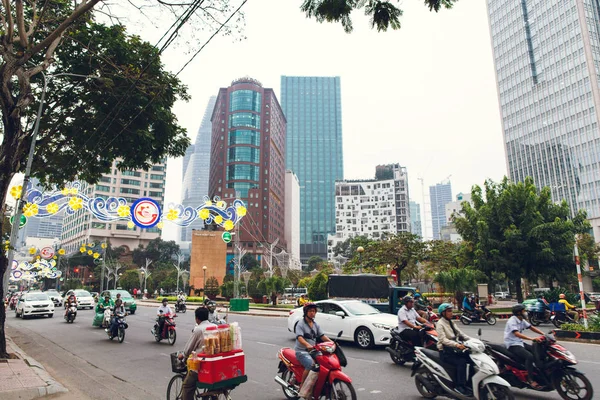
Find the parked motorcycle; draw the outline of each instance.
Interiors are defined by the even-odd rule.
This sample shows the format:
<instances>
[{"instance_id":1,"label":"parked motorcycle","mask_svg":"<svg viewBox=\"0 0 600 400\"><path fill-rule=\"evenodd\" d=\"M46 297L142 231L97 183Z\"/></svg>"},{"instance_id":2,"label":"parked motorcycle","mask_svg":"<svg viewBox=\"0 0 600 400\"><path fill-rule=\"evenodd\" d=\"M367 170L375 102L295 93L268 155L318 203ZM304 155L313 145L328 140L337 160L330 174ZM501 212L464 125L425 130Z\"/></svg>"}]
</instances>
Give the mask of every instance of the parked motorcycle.
<instances>
[{"instance_id":1,"label":"parked motorcycle","mask_svg":"<svg viewBox=\"0 0 600 400\"><path fill-rule=\"evenodd\" d=\"M184 313L186 312L186 305L185 301L179 301L175 303L175 312L179 312Z\"/></svg>"},{"instance_id":2,"label":"parked motorcycle","mask_svg":"<svg viewBox=\"0 0 600 400\"><path fill-rule=\"evenodd\" d=\"M390 345L386 347L386 351L388 351L393 362L398 365L403 365L407 362L415 362L415 347L412 343L401 338L397 328L395 328L390 331L391 335ZM423 344L426 349L437 349L438 336L437 333L432 325L425 325L423 337L424 342Z\"/></svg>"},{"instance_id":3,"label":"parked motorcycle","mask_svg":"<svg viewBox=\"0 0 600 400\"><path fill-rule=\"evenodd\" d=\"M486 322L490 325L495 325L497 321L493 313L485 306L481 306L479 312L472 312L464 310L460 317L460 321L465 325L469 325L471 323Z\"/></svg>"},{"instance_id":4,"label":"parked motorcycle","mask_svg":"<svg viewBox=\"0 0 600 400\"><path fill-rule=\"evenodd\" d=\"M577 362L572 353L557 343L554 335L548 334L539 338L536 345L541 346L543 357L541 361L542 365L538 367L540 373L532 379L541 386L534 388L530 386L526 367L520 362L501 344L486 343L486 353L492 357L500 369L500 376L510 383L514 387L546 392L556 390L561 397L566 400L576 399L583 400L589 400L593 398L593 389L591 383L585 375L573 367Z\"/></svg>"},{"instance_id":5,"label":"parked motorcycle","mask_svg":"<svg viewBox=\"0 0 600 400\"><path fill-rule=\"evenodd\" d=\"M465 395L456 390L454 381L455 371L455 366L447 364L441 361L441 353L436 351L417 347L415 351L417 359L412 368L412 376L415 376L415 383L418 391L423 397L432 399L438 396L443 396L463 400L486 400L490 399L505 400L513 400L514 396L507 381L499 376L499 370L493 359L485 353L485 346L483 342L477 339L472 339L462 343L467 348L465 352L469 355L471 362L467 370L467 384L471 386L472 395Z\"/></svg>"},{"instance_id":6,"label":"parked motorcycle","mask_svg":"<svg viewBox=\"0 0 600 400\"><path fill-rule=\"evenodd\" d=\"M73 323L76 317L77 313L77 309L76 305L73 305L69 307L66 314L65 313L64 319L69 323Z\"/></svg>"},{"instance_id":7,"label":"parked motorcycle","mask_svg":"<svg viewBox=\"0 0 600 400\"><path fill-rule=\"evenodd\" d=\"M151 331L155 338L156 342L159 342L164 339L167 339L170 345L174 345L176 341L176 325L174 319L178 315L168 313L164 315L160 315L157 319L153 329ZM162 317L164 321L162 332L159 330L159 321Z\"/></svg>"},{"instance_id":8,"label":"parked motorcycle","mask_svg":"<svg viewBox=\"0 0 600 400\"><path fill-rule=\"evenodd\" d=\"M345 355L338 345L336 341L316 344L314 350L309 353L313 358L319 369L318 377L313 389L313 398L316 400L324 397L328 400L335 400L339 399L356 400L357 396L350 377L342 372L342 367L346 367L347 363ZM282 386L283 392L287 399L294 400L298 399L304 371L304 368L296 358L294 349L288 348L282 348L278 353L279 362L278 373L275 377L275 381ZM342 334L341 330L336 338L339 338Z\"/></svg>"},{"instance_id":9,"label":"parked motorcycle","mask_svg":"<svg viewBox=\"0 0 600 400\"><path fill-rule=\"evenodd\" d=\"M116 312L118 313L114 314L114 318L116 318L117 330L117 336L119 343L123 343L125 336L125 331L128 327L128 325L125 318L126 314L122 312ZM110 340L113 340L114 336L113 337L112 332L109 325L107 332L107 333Z\"/></svg>"}]
</instances>

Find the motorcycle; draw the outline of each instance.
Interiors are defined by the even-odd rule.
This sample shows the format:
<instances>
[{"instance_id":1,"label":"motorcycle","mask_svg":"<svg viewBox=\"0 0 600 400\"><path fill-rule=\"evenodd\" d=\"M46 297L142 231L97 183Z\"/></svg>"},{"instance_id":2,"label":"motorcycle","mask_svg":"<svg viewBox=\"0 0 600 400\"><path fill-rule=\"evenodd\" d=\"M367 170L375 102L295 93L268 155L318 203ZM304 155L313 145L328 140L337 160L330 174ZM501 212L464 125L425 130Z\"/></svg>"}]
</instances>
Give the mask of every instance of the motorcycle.
<instances>
[{"instance_id":1,"label":"motorcycle","mask_svg":"<svg viewBox=\"0 0 600 400\"><path fill-rule=\"evenodd\" d=\"M407 341L400 337L400 332L395 328L390 331L391 335L390 344L386 347L386 351L388 351L393 362L398 365L403 365L407 362L415 362L415 347L412 343ZM430 349L437 349L438 337L437 333L432 325L424 325L424 334L423 339L425 348Z\"/></svg>"},{"instance_id":2,"label":"motorcycle","mask_svg":"<svg viewBox=\"0 0 600 400\"><path fill-rule=\"evenodd\" d=\"M552 319L551 318L553 314L550 309L546 304L539 300L537 303L527 307L528 319L532 326L538 326L543 323L551 323Z\"/></svg>"},{"instance_id":3,"label":"motorcycle","mask_svg":"<svg viewBox=\"0 0 600 400\"><path fill-rule=\"evenodd\" d=\"M125 335L125 329L129 328L128 327L128 323L127 325L125 318L126 314L122 312L118 312L113 316L116 320L117 328L117 334L118 342L121 343L124 341ZM114 336L113 337L112 332L110 326L107 330L107 333L110 340L113 340Z\"/></svg>"},{"instance_id":4,"label":"motorcycle","mask_svg":"<svg viewBox=\"0 0 600 400\"><path fill-rule=\"evenodd\" d=\"M429 322L433 324L435 326L440 317L434 312L433 311L433 307L431 306L427 306L427 309L425 319Z\"/></svg>"},{"instance_id":5,"label":"motorcycle","mask_svg":"<svg viewBox=\"0 0 600 400\"><path fill-rule=\"evenodd\" d=\"M77 309L76 305L71 305L68 309L66 315L65 313L64 319L69 323L73 323L76 317L77 313Z\"/></svg>"},{"instance_id":6,"label":"motorcycle","mask_svg":"<svg viewBox=\"0 0 600 400\"><path fill-rule=\"evenodd\" d=\"M176 325L174 319L178 315L167 313L169 314L161 315L158 317L153 329L151 331L155 338L156 342L159 342L164 339L167 339L170 345L174 345L176 341ZM158 322L160 318L164 318L164 322L162 332L159 328L159 322Z\"/></svg>"},{"instance_id":7,"label":"motorcycle","mask_svg":"<svg viewBox=\"0 0 600 400\"><path fill-rule=\"evenodd\" d=\"M186 305L185 301L177 301L175 305L175 312L179 312L184 313L186 312Z\"/></svg>"},{"instance_id":8,"label":"motorcycle","mask_svg":"<svg viewBox=\"0 0 600 400\"><path fill-rule=\"evenodd\" d=\"M527 368L520 362L501 344L486 343L486 353L492 357L500 369L500 376L509 382L511 386L523 389L530 389L544 392L557 391L561 398L568 400L575 398L582 400L589 400L593 398L593 387L585 375L573 367L577 362L573 354L565 348L556 343L555 336L548 334L537 339L538 343L533 345L541 346L543 355L541 362L542 366L538 368L540 372L534 379L540 386L534 388L529 383Z\"/></svg>"},{"instance_id":9,"label":"motorcycle","mask_svg":"<svg viewBox=\"0 0 600 400\"><path fill-rule=\"evenodd\" d=\"M550 319L556 328L561 328L562 324L567 323L576 323L575 319L570 316L566 311L562 311L558 310L560 311L554 311ZM579 319L583 318L583 312L580 310L576 310L579 314Z\"/></svg>"},{"instance_id":10,"label":"motorcycle","mask_svg":"<svg viewBox=\"0 0 600 400\"><path fill-rule=\"evenodd\" d=\"M9 301L9 306L11 310L15 310L16 308L18 297L16 294L14 296L13 294Z\"/></svg>"},{"instance_id":11,"label":"motorcycle","mask_svg":"<svg viewBox=\"0 0 600 400\"><path fill-rule=\"evenodd\" d=\"M313 389L313 398L317 400L324 397L328 400L341 399L356 400L357 396L350 377L340 370L347 365L346 357L341 349L337 344L337 341L343 332L339 332L335 341L331 342L325 342L316 344L313 351L309 353L318 366L318 377ZM278 353L279 362L278 373L275 377L275 382L282 386L283 392L287 399L293 400L297 400L299 395L304 368L297 359L295 354L295 350L290 348L282 348Z\"/></svg>"},{"instance_id":12,"label":"motorcycle","mask_svg":"<svg viewBox=\"0 0 600 400\"><path fill-rule=\"evenodd\" d=\"M480 306L480 313L472 312L464 310L460 317L461 324L468 325L473 322L477 323L480 322L486 322L490 325L495 325L497 321L496 318L490 310L484 306Z\"/></svg>"},{"instance_id":13,"label":"motorcycle","mask_svg":"<svg viewBox=\"0 0 600 400\"><path fill-rule=\"evenodd\" d=\"M509 383L499 375L498 367L490 356L484 353L486 345L479 339L470 339L462 344L467 348L465 352L469 355L471 362L468 366L467 373L467 384L471 385L472 395L465 395L456 390L454 382L455 366L444 363L441 359L441 353L420 347L415 350L417 361L413 364L411 376L414 376L417 389L423 397L432 399L438 396L443 396L463 400L476 400L501 399L510 400L514 399Z\"/></svg>"}]
</instances>

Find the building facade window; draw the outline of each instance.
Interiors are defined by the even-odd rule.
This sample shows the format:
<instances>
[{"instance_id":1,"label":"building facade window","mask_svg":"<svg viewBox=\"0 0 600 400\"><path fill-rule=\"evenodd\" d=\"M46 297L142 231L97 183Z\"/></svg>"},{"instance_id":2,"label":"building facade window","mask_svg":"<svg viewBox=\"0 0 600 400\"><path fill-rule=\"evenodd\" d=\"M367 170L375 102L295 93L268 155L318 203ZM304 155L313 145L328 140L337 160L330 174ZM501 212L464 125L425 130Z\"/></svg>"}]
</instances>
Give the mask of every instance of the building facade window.
<instances>
[{"instance_id":1,"label":"building facade window","mask_svg":"<svg viewBox=\"0 0 600 400\"><path fill-rule=\"evenodd\" d=\"M230 96L230 112L241 110L249 110L257 112L261 112L261 93L255 91L249 90L238 90L232 92Z\"/></svg>"},{"instance_id":2,"label":"building facade window","mask_svg":"<svg viewBox=\"0 0 600 400\"><path fill-rule=\"evenodd\" d=\"M227 180L244 180L259 181L259 167L253 165L235 164L233 165L229 165L227 169Z\"/></svg>"},{"instance_id":3,"label":"building facade window","mask_svg":"<svg viewBox=\"0 0 600 400\"><path fill-rule=\"evenodd\" d=\"M239 161L244 162L249 162L258 164L260 161L260 151L258 148L248 147L242 146L244 147L233 147L229 149L228 156L228 163Z\"/></svg>"},{"instance_id":4,"label":"building facade window","mask_svg":"<svg viewBox=\"0 0 600 400\"><path fill-rule=\"evenodd\" d=\"M101 185L96 185L96 191L105 192L110 192L110 188L109 186Z\"/></svg>"},{"instance_id":5,"label":"building facade window","mask_svg":"<svg viewBox=\"0 0 600 400\"><path fill-rule=\"evenodd\" d=\"M140 186L140 181L129 179L121 179L121 183L123 184L136 186Z\"/></svg>"},{"instance_id":6,"label":"building facade window","mask_svg":"<svg viewBox=\"0 0 600 400\"><path fill-rule=\"evenodd\" d=\"M258 146L260 146L260 131L244 130L233 130L229 132L229 145L244 144Z\"/></svg>"},{"instance_id":7,"label":"building facade window","mask_svg":"<svg viewBox=\"0 0 600 400\"><path fill-rule=\"evenodd\" d=\"M249 127L257 129L260 129L260 115L251 113L239 112L241 113L229 114L229 128L236 127Z\"/></svg>"}]
</instances>

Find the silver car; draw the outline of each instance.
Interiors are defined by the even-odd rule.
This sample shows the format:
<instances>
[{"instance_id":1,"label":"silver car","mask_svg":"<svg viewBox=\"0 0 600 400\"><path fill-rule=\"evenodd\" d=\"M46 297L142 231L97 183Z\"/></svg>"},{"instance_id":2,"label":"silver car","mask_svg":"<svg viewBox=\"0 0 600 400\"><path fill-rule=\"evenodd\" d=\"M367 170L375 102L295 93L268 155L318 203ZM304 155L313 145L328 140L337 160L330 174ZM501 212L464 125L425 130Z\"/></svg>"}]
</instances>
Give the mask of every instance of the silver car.
<instances>
[{"instance_id":1,"label":"silver car","mask_svg":"<svg viewBox=\"0 0 600 400\"><path fill-rule=\"evenodd\" d=\"M65 293L65 298L69 299L67 298L72 294L74 294L77 302L77 309L83 309L87 308L92 309L96 306L93 298L91 294L87 290L79 289L73 289L75 290L70 290Z\"/></svg>"},{"instance_id":2,"label":"silver car","mask_svg":"<svg viewBox=\"0 0 600 400\"><path fill-rule=\"evenodd\" d=\"M61 307L63 303L63 299L59 292L55 289L50 289L44 292L48 295L48 296L53 302L55 307Z\"/></svg>"},{"instance_id":3,"label":"silver car","mask_svg":"<svg viewBox=\"0 0 600 400\"><path fill-rule=\"evenodd\" d=\"M53 317L54 313L54 304L47 294L40 292L29 292L23 294L19 299L16 307L15 314L16 317L21 317L24 319L34 315L46 315L49 317Z\"/></svg>"}]
</instances>

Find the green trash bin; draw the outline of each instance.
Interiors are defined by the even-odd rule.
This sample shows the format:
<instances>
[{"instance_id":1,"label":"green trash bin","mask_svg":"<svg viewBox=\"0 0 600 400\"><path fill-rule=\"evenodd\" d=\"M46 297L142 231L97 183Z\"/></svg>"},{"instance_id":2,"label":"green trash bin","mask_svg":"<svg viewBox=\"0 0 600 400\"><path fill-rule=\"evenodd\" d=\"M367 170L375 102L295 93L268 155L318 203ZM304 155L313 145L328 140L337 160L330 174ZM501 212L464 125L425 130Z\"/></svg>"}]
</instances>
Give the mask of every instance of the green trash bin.
<instances>
[{"instance_id":1,"label":"green trash bin","mask_svg":"<svg viewBox=\"0 0 600 400\"><path fill-rule=\"evenodd\" d=\"M249 299L240 298L230 299L230 310L233 311L249 311Z\"/></svg>"}]
</instances>

